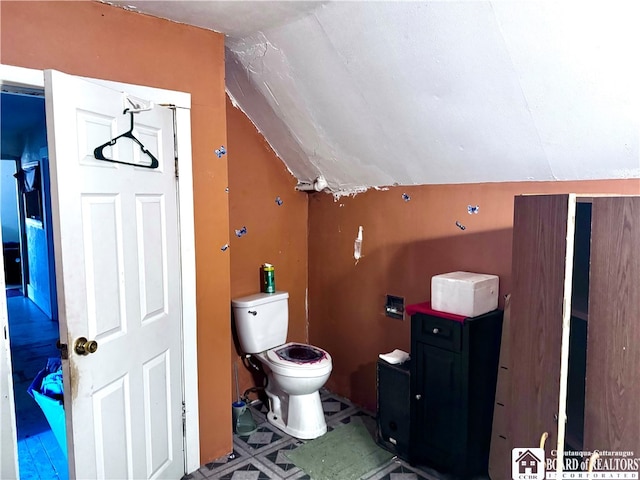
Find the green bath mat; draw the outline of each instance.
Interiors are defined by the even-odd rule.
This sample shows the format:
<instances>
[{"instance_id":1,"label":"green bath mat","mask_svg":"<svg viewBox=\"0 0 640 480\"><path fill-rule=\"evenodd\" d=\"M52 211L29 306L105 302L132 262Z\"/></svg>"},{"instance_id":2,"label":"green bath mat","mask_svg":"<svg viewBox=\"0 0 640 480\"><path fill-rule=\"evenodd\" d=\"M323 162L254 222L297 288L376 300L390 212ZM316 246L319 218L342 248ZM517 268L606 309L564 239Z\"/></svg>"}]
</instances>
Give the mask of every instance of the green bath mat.
<instances>
[{"instance_id":1,"label":"green bath mat","mask_svg":"<svg viewBox=\"0 0 640 480\"><path fill-rule=\"evenodd\" d=\"M357 480L373 470L382 466L394 456L376 445L365 425L356 416L349 424L337 427L333 430L318 438L310 441L285 454L294 464L305 472L314 480Z\"/></svg>"}]
</instances>

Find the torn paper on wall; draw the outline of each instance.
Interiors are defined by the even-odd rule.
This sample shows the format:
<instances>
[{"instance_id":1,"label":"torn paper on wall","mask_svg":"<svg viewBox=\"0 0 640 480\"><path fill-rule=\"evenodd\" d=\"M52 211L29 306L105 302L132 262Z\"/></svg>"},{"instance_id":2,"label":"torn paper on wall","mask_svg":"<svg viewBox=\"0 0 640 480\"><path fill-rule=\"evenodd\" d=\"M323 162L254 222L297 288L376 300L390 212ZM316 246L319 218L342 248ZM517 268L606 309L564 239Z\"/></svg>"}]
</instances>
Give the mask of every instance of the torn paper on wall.
<instances>
[{"instance_id":1,"label":"torn paper on wall","mask_svg":"<svg viewBox=\"0 0 640 480\"><path fill-rule=\"evenodd\" d=\"M356 265L357 264L362 255L361 254L362 245L363 237L363 227L359 226L358 234L354 243L354 257L356 261Z\"/></svg>"}]
</instances>

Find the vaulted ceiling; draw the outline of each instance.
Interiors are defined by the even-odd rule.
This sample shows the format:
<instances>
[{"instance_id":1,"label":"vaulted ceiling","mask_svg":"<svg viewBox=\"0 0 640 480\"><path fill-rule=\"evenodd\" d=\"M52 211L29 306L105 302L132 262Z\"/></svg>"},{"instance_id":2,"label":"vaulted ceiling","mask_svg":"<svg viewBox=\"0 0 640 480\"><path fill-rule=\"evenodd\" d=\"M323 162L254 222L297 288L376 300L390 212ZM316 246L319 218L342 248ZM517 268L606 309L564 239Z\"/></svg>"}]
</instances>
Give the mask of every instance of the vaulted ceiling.
<instances>
[{"instance_id":1,"label":"vaulted ceiling","mask_svg":"<svg viewBox=\"0 0 640 480\"><path fill-rule=\"evenodd\" d=\"M149 14L218 31L227 34L226 83L230 98L248 115L300 183L323 187L323 178L332 192L339 194L392 185L627 178L640 178L640 1L460 1L395 2L160 1L113 2Z\"/></svg>"}]
</instances>

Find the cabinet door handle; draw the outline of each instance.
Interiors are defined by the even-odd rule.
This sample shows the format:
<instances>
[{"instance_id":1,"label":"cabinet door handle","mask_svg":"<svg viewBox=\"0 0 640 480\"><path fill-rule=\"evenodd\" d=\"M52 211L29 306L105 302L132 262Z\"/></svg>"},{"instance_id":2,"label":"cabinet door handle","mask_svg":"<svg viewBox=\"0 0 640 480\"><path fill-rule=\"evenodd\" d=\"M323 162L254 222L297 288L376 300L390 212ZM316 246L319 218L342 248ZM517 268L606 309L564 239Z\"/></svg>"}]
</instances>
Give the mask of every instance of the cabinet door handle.
<instances>
[{"instance_id":1,"label":"cabinet door handle","mask_svg":"<svg viewBox=\"0 0 640 480\"><path fill-rule=\"evenodd\" d=\"M600 456L598 452L594 452L590 457L588 463L588 473L590 473L594 470L593 469L595 462Z\"/></svg>"},{"instance_id":2,"label":"cabinet door handle","mask_svg":"<svg viewBox=\"0 0 640 480\"><path fill-rule=\"evenodd\" d=\"M416 400L420 400L422 397L422 395L420 394L416 394L415 397Z\"/></svg>"},{"instance_id":3,"label":"cabinet door handle","mask_svg":"<svg viewBox=\"0 0 640 480\"><path fill-rule=\"evenodd\" d=\"M433 328L432 332L434 333L432 334L438 334L440 331L440 329L436 327L437 328Z\"/></svg>"},{"instance_id":4,"label":"cabinet door handle","mask_svg":"<svg viewBox=\"0 0 640 480\"><path fill-rule=\"evenodd\" d=\"M539 444L539 448L544 450L546 441L549 435L548 432L544 432L541 436Z\"/></svg>"}]
</instances>

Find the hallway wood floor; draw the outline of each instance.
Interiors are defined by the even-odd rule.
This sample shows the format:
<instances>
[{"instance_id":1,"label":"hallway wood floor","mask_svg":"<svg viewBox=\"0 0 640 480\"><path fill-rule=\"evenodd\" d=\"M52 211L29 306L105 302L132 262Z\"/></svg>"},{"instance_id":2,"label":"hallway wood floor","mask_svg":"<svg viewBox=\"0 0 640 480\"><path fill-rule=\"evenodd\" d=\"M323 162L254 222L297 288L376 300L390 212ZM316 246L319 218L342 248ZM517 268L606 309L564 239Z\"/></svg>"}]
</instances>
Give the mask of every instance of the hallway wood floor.
<instances>
[{"instance_id":1,"label":"hallway wood floor","mask_svg":"<svg viewBox=\"0 0 640 480\"><path fill-rule=\"evenodd\" d=\"M46 366L48 358L60 356L55 344L59 337L58 324L52 321L25 296L8 296L7 300L16 414L20 476L21 480L52 480L57 479L64 480L68 478L67 460L38 404L26 391L38 372Z\"/></svg>"}]
</instances>

